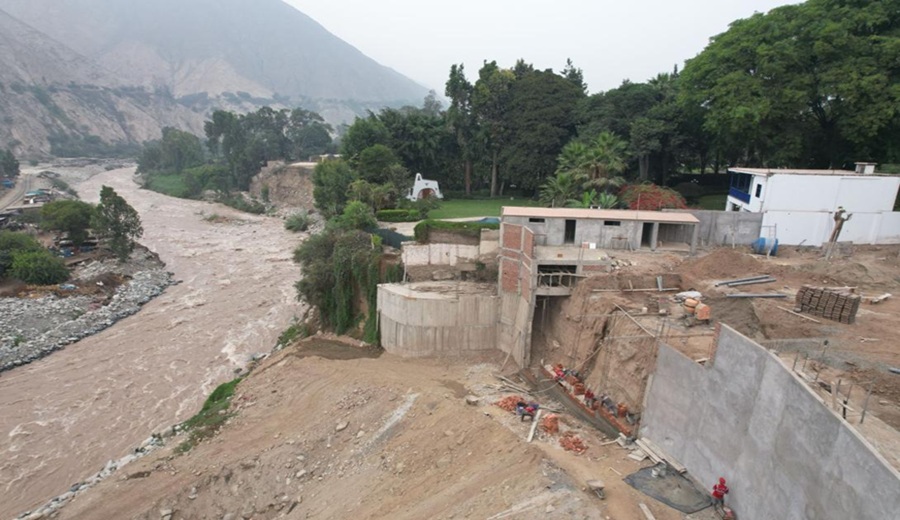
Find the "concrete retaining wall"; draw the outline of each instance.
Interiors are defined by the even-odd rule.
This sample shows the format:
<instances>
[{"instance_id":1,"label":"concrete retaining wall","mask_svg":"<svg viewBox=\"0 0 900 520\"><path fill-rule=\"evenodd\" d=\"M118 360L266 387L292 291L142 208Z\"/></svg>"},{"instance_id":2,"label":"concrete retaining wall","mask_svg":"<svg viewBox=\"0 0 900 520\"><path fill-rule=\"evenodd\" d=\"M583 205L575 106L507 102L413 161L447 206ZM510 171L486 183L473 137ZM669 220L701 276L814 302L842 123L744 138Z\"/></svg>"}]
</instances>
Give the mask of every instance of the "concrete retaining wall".
<instances>
[{"instance_id":1,"label":"concrete retaining wall","mask_svg":"<svg viewBox=\"0 0 900 520\"><path fill-rule=\"evenodd\" d=\"M720 475L727 479L731 492L726 501L742 520L873 519L896 518L900 507L900 475L836 414L822 404L811 390L791 373L773 354L729 328L722 325L715 357L709 366L701 366L669 347L661 344L643 419L642 433L683 464L698 481L711 487Z\"/></svg>"},{"instance_id":2,"label":"concrete retaining wall","mask_svg":"<svg viewBox=\"0 0 900 520\"><path fill-rule=\"evenodd\" d=\"M456 294L451 291L441 293L416 291L413 285L383 284L378 286L377 302L382 345L387 352L407 357L421 357L439 355L453 356L472 351L496 349L499 302L497 296L490 294Z\"/></svg>"},{"instance_id":3,"label":"concrete retaining wall","mask_svg":"<svg viewBox=\"0 0 900 520\"><path fill-rule=\"evenodd\" d=\"M440 265L455 266L460 262L475 261L479 256L479 246L442 243L419 244L405 243L402 248L401 256L404 264L408 266Z\"/></svg>"},{"instance_id":4,"label":"concrete retaining wall","mask_svg":"<svg viewBox=\"0 0 900 520\"><path fill-rule=\"evenodd\" d=\"M758 213L708 210L665 210L663 211L682 212L690 213L700 221L699 241L702 246L738 245L749 245L756 241L761 235L761 230L763 215ZM661 229L661 239L669 240L667 237L663 238Z\"/></svg>"}]
</instances>

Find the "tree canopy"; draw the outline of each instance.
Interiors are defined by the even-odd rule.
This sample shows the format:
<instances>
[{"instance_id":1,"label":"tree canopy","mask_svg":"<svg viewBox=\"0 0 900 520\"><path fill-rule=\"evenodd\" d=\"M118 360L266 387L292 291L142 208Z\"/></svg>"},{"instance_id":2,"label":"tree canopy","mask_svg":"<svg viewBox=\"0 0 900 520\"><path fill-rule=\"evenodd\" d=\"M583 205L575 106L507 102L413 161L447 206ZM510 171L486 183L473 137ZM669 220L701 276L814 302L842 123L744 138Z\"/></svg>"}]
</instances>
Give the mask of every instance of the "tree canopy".
<instances>
[{"instance_id":1,"label":"tree canopy","mask_svg":"<svg viewBox=\"0 0 900 520\"><path fill-rule=\"evenodd\" d=\"M41 209L41 224L45 229L63 232L76 245L80 245L89 237L88 230L92 223L95 209L91 204L77 200L56 200L45 204Z\"/></svg>"},{"instance_id":2,"label":"tree canopy","mask_svg":"<svg viewBox=\"0 0 900 520\"><path fill-rule=\"evenodd\" d=\"M112 187L102 186L100 194L100 202L97 207L93 223L93 227L98 234L107 238L110 250L117 256L120 261L125 261L133 250L135 245L135 240L143 235L143 230L140 218L136 210L128 204L126 200L117 194Z\"/></svg>"}]
</instances>

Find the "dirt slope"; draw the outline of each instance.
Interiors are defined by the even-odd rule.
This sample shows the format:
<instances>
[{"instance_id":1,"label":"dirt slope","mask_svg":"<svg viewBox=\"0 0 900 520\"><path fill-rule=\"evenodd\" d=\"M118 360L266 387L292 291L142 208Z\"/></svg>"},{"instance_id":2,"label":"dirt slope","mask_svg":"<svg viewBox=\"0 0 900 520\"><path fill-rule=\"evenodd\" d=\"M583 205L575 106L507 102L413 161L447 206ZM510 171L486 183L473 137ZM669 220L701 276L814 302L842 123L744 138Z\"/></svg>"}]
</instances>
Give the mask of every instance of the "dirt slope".
<instances>
[{"instance_id":1,"label":"dirt slope","mask_svg":"<svg viewBox=\"0 0 900 520\"><path fill-rule=\"evenodd\" d=\"M60 518L133 518L156 519L171 511L174 518L354 518L358 519L487 518L544 518L627 519L639 517L638 501L647 503L660 520L682 518L679 514L629 488L609 467L625 474L641 467L616 446L600 446L600 436L564 418L563 424L577 429L590 449L580 456L560 449L556 438L542 435L532 444L525 443L529 425L489 403L499 396L493 388L495 364L468 365L438 361L405 361L385 355L377 359L330 360L317 356L334 354L335 346L318 340L302 348L292 346L266 361L239 385L231 404L237 412L213 440L201 444L183 456L172 453L178 437L165 448L127 467L62 508ZM610 496L604 503L582 490L584 479L600 477L608 483ZM471 392L484 398L479 406L466 405L464 396Z\"/></svg>"}]
</instances>

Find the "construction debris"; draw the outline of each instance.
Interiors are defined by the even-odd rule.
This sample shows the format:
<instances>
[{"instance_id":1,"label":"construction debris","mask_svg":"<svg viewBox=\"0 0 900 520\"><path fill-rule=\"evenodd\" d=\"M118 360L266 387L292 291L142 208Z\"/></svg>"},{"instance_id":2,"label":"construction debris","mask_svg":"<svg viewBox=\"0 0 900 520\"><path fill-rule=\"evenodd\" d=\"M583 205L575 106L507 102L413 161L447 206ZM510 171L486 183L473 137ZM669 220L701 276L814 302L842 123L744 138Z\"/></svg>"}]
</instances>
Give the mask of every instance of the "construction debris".
<instances>
[{"instance_id":1,"label":"construction debris","mask_svg":"<svg viewBox=\"0 0 900 520\"><path fill-rule=\"evenodd\" d=\"M759 280L764 280L771 279L771 281L775 281L775 279L769 275L755 275L757 276L746 277L744 278L721 281L714 284L715 287L724 286L731 286L747 284L754 283L767 283Z\"/></svg>"},{"instance_id":2,"label":"construction debris","mask_svg":"<svg viewBox=\"0 0 900 520\"><path fill-rule=\"evenodd\" d=\"M541 421L541 426L544 432L548 434L553 434L558 433L559 429L559 416L556 414L547 414Z\"/></svg>"},{"instance_id":3,"label":"construction debris","mask_svg":"<svg viewBox=\"0 0 900 520\"><path fill-rule=\"evenodd\" d=\"M639 503L639 506L646 519L647 520L656 520L654 516L650 511L648 507L643 503Z\"/></svg>"},{"instance_id":4,"label":"construction debris","mask_svg":"<svg viewBox=\"0 0 900 520\"><path fill-rule=\"evenodd\" d=\"M567 451L572 451L578 454L584 453L587 449L587 447L580 437L570 431L562 435L559 440L560 446Z\"/></svg>"},{"instance_id":5,"label":"construction debris","mask_svg":"<svg viewBox=\"0 0 900 520\"><path fill-rule=\"evenodd\" d=\"M499 400L494 403L497 406L508 412L514 412L516 409L517 403L522 402L526 402L524 398L518 395L510 395Z\"/></svg>"},{"instance_id":6,"label":"construction debris","mask_svg":"<svg viewBox=\"0 0 900 520\"><path fill-rule=\"evenodd\" d=\"M842 288L838 289L832 288L815 287L804 285L796 295L796 306L800 311L848 324L854 323L861 300L860 295L854 293L850 290Z\"/></svg>"}]
</instances>

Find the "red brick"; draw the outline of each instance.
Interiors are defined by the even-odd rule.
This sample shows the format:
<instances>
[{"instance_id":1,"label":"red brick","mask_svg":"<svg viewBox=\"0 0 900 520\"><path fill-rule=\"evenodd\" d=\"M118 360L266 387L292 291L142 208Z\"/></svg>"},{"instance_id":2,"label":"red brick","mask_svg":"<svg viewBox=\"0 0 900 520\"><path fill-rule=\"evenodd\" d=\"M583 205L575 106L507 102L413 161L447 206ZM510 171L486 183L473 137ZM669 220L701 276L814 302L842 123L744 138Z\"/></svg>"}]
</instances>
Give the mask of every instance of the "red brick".
<instances>
[{"instance_id":1,"label":"red brick","mask_svg":"<svg viewBox=\"0 0 900 520\"><path fill-rule=\"evenodd\" d=\"M503 229L501 239L501 247L516 250L521 250L522 246L522 240L521 236L522 230L522 226L509 224L503 224Z\"/></svg>"}]
</instances>

